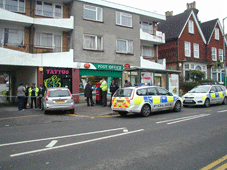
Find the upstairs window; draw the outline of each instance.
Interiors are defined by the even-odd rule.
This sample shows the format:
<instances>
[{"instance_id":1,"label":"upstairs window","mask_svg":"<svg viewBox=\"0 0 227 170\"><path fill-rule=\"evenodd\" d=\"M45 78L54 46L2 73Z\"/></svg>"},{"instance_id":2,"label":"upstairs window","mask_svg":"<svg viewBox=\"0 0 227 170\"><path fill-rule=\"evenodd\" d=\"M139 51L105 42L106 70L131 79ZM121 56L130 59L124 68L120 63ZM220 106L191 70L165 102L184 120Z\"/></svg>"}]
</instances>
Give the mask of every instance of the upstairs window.
<instances>
[{"instance_id":1,"label":"upstairs window","mask_svg":"<svg viewBox=\"0 0 227 170\"><path fill-rule=\"evenodd\" d=\"M3 8L10 11L21 12L23 12L24 14L25 10L25 1L23 0L0 0L0 8Z\"/></svg>"},{"instance_id":2,"label":"upstairs window","mask_svg":"<svg viewBox=\"0 0 227 170\"><path fill-rule=\"evenodd\" d=\"M219 49L219 61L222 62L223 62L223 49Z\"/></svg>"},{"instance_id":3,"label":"upstairs window","mask_svg":"<svg viewBox=\"0 0 227 170\"><path fill-rule=\"evenodd\" d=\"M185 50L185 56L187 57L191 57L191 43L190 42L186 42L186 40L184 44Z\"/></svg>"},{"instance_id":4,"label":"upstairs window","mask_svg":"<svg viewBox=\"0 0 227 170\"><path fill-rule=\"evenodd\" d=\"M4 31L4 44L10 46L20 46L24 45L24 30L11 29L5 28Z\"/></svg>"},{"instance_id":5,"label":"upstairs window","mask_svg":"<svg viewBox=\"0 0 227 170\"><path fill-rule=\"evenodd\" d=\"M123 53L133 54L133 41L129 40L124 40L118 39L117 42L116 52Z\"/></svg>"},{"instance_id":6,"label":"upstairs window","mask_svg":"<svg viewBox=\"0 0 227 170\"><path fill-rule=\"evenodd\" d=\"M62 9L63 10L61 5L55 4L49 2L37 1L36 4L36 15L40 15L48 17L61 18L62 18L62 13L63 13Z\"/></svg>"},{"instance_id":7,"label":"upstairs window","mask_svg":"<svg viewBox=\"0 0 227 170\"><path fill-rule=\"evenodd\" d=\"M84 49L97 50L103 50L103 38L102 36L90 35L84 35L83 43L83 47Z\"/></svg>"},{"instance_id":8,"label":"upstairs window","mask_svg":"<svg viewBox=\"0 0 227 170\"><path fill-rule=\"evenodd\" d=\"M215 40L219 40L219 29L217 28L215 28Z\"/></svg>"},{"instance_id":9,"label":"upstairs window","mask_svg":"<svg viewBox=\"0 0 227 170\"><path fill-rule=\"evenodd\" d=\"M125 13L116 11L116 25L119 25L127 27L132 27L132 15L130 14Z\"/></svg>"},{"instance_id":10,"label":"upstairs window","mask_svg":"<svg viewBox=\"0 0 227 170\"><path fill-rule=\"evenodd\" d=\"M213 47L211 48L212 52L212 59L213 61L217 61L217 49Z\"/></svg>"},{"instance_id":11,"label":"upstairs window","mask_svg":"<svg viewBox=\"0 0 227 170\"><path fill-rule=\"evenodd\" d=\"M140 27L143 31L144 32L151 34L153 34L153 24L151 23L145 22L141 22L140 25Z\"/></svg>"},{"instance_id":12,"label":"upstairs window","mask_svg":"<svg viewBox=\"0 0 227 170\"><path fill-rule=\"evenodd\" d=\"M98 7L88 5L84 5L84 19L92 20L97 21L98 21L102 22L103 20L103 9Z\"/></svg>"},{"instance_id":13,"label":"upstairs window","mask_svg":"<svg viewBox=\"0 0 227 170\"><path fill-rule=\"evenodd\" d=\"M195 58L199 58L199 44L194 43L193 46L194 59Z\"/></svg>"},{"instance_id":14,"label":"upstairs window","mask_svg":"<svg viewBox=\"0 0 227 170\"><path fill-rule=\"evenodd\" d=\"M145 58L154 58L154 48L150 46L141 46L141 56L143 56Z\"/></svg>"},{"instance_id":15,"label":"upstairs window","mask_svg":"<svg viewBox=\"0 0 227 170\"><path fill-rule=\"evenodd\" d=\"M188 26L189 33L194 34L194 23L191 19L190 21L189 19Z\"/></svg>"}]
</instances>

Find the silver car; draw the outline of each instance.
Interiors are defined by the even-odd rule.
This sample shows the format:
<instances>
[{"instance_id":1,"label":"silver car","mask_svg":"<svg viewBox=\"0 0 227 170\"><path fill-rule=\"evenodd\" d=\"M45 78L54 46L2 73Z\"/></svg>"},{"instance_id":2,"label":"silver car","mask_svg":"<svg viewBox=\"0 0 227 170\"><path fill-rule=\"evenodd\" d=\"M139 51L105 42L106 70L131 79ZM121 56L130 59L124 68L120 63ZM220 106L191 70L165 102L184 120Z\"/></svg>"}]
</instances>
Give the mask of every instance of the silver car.
<instances>
[{"instance_id":1,"label":"silver car","mask_svg":"<svg viewBox=\"0 0 227 170\"><path fill-rule=\"evenodd\" d=\"M54 111L61 110L66 111L64 110L70 111L71 114L74 114L75 103L73 99L72 95L69 89L67 88L61 87L57 87L59 88L47 88L45 93L42 99L42 110L44 114L49 111Z\"/></svg>"}]
</instances>

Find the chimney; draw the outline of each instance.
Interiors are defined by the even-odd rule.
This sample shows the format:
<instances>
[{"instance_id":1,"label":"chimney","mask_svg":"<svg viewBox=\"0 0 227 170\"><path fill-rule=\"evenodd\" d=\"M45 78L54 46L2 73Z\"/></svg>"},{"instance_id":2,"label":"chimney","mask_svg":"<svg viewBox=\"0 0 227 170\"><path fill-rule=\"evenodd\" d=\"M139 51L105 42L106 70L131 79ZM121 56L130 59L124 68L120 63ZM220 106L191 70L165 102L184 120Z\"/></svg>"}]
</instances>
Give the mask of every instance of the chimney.
<instances>
[{"instance_id":1,"label":"chimney","mask_svg":"<svg viewBox=\"0 0 227 170\"><path fill-rule=\"evenodd\" d=\"M195 1L191 3L187 3L187 9L196 9L196 2Z\"/></svg>"},{"instance_id":2,"label":"chimney","mask_svg":"<svg viewBox=\"0 0 227 170\"><path fill-rule=\"evenodd\" d=\"M166 17L174 16L173 15L173 11L169 11L165 12Z\"/></svg>"}]
</instances>

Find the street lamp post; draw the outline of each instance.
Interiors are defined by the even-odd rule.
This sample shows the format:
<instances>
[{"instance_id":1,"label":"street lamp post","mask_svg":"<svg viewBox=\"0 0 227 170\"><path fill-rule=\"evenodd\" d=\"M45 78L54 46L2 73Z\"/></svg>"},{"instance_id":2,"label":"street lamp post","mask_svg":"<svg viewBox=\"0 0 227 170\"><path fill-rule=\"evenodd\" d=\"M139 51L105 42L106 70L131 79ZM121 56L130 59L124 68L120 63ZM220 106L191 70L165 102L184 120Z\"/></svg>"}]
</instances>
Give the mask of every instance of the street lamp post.
<instances>
[{"instance_id":1,"label":"street lamp post","mask_svg":"<svg viewBox=\"0 0 227 170\"><path fill-rule=\"evenodd\" d=\"M225 52L226 54L225 49L225 30L224 21L227 17L223 18L223 51L224 65L223 64L224 68L224 82L225 80L224 84L226 87L226 72L225 68L226 64L226 56Z\"/></svg>"}]
</instances>

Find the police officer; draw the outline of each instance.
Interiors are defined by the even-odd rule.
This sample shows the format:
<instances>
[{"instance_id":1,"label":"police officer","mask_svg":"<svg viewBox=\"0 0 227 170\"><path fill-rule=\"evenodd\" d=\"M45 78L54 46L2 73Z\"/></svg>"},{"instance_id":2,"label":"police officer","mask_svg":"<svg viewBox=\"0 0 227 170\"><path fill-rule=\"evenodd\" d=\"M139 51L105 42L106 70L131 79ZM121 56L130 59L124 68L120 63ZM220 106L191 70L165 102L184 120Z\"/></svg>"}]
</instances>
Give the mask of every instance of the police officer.
<instances>
[{"instance_id":1,"label":"police officer","mask_svg":"<svg viewBox=\"0 0 227 170\"><path fill-rule=\"evenodd\" d=\"M100 89L101 87L102 93L102 106L105 107L107 106L107 90L108 88L107 83L104 78L103 78L101 82Z\"/></svg>"},{"instance_id":2,"label":"police officer","mask_svg":"<svg viewBox=\"0 0 227 170\"><path fill-rule=\"evenodd\" d=\"M33 107L33 101L35 104L35 108L37 108L36 102L39 90L39 88L35 86L35 83L33 83L31 87L29 89L29 95L31 98L31 110Z\"/></svg>"},{"instance_id":3,"label":"police officer","mask_svg":"<svg viewBox=\"0 0 227 170\"><path fill-rule=\"evenodd\" d=\"M112 97L113 95L119 87L115 82L116 81L112 80L110 88L111 96L109 107L111 107L112 103Z\"/></svg>"}]
</instances>

